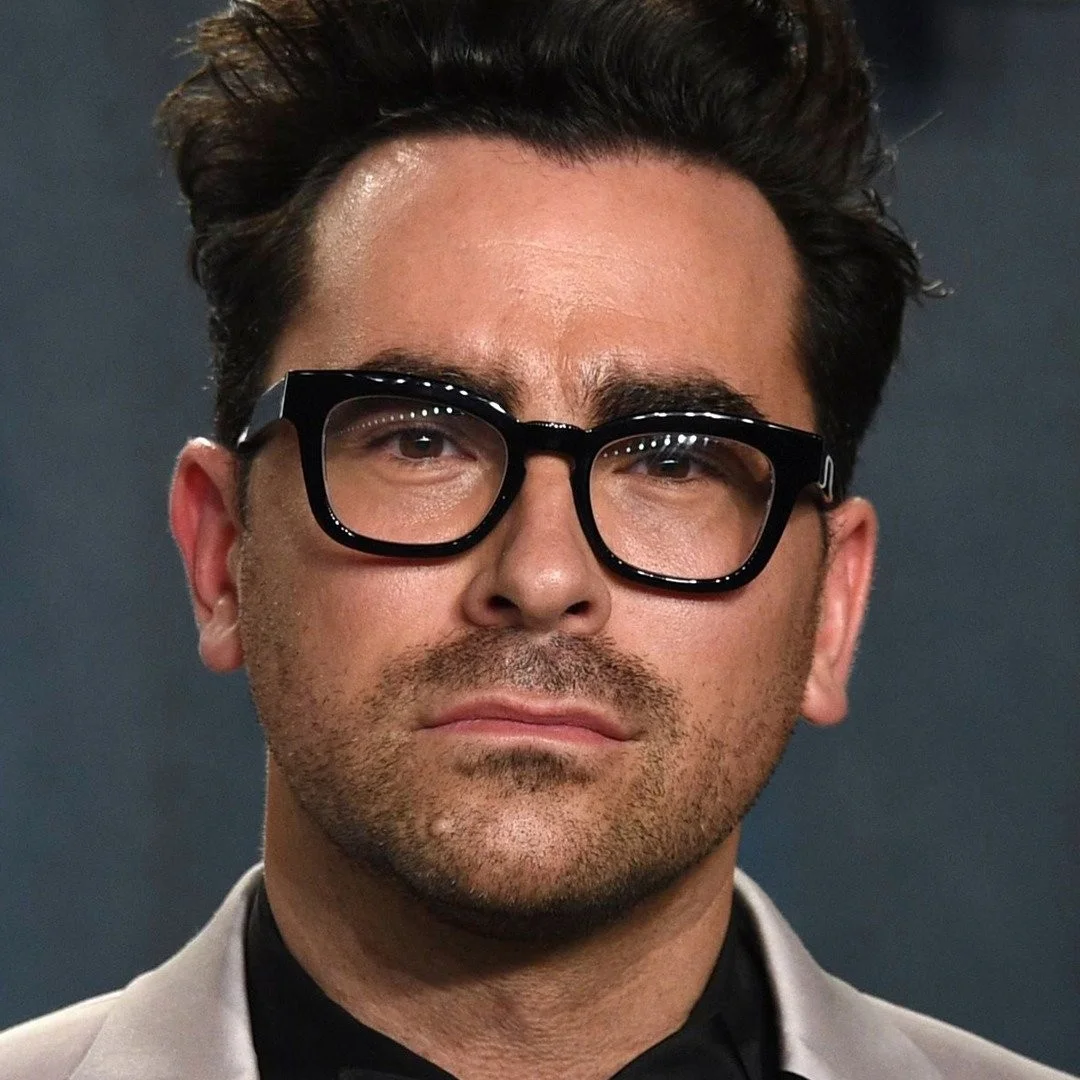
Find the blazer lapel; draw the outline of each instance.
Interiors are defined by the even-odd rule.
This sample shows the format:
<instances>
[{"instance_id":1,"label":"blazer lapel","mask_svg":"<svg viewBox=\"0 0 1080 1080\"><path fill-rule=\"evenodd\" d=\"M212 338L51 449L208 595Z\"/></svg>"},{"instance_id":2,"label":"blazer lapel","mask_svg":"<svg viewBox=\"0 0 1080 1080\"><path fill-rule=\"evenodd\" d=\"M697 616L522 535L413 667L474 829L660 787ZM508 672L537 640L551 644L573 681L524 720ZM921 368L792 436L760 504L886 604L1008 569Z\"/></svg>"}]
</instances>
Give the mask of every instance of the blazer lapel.
<instances>
[{"instance_id":1,"label":"blazer lapel","mask_svg":"<svg viewBox=\"0 0 1080 1080\"><path fill-rule=\"evenodd\" d=\"M755 920L778 1007L783 1069L807 1080L924 1080L941 1080L941 1074L914 1043L876 1008L873 999L827 973L816 963L764 892L744 872L736 871L736 889L747 904Z\"/></svg>"},{"instance_id":2,"label":"blazer lapel","mask_svg":"<svg viewBox=\"0 0 1080 1080\"><path fill-rule=\"evenodd\" d=\"M204 1077L216 1080L258 1080L258 1070L250 1031L243 964L244 924L250 898L262 869L256 866L240 880L202 932L169 961L135 980L119 994L92 1046L70 1080L174 1080L178 1077Z\"/></svg>"},{"instance_id":3,"label":"blazer lapel","mask_svg":"<svg viewBox=\"0 0 1080 1080\"><path fill-rule=\"evenodd\" d=\"M70 1080L173 1080L177 1077L212 1077L216 1080L259 1080L247 1007L243 958L245 917L262 868L256 866L239 881L204 930L171 960L135 980L119 994L87 1055ZM911 1040L876 1007L874 1001L819 967L763 891L739 870L735 885L755 920L778 1008L784 1070L809 1080L943 1080L940 1073Z\"/></svg>"}]
</instances>

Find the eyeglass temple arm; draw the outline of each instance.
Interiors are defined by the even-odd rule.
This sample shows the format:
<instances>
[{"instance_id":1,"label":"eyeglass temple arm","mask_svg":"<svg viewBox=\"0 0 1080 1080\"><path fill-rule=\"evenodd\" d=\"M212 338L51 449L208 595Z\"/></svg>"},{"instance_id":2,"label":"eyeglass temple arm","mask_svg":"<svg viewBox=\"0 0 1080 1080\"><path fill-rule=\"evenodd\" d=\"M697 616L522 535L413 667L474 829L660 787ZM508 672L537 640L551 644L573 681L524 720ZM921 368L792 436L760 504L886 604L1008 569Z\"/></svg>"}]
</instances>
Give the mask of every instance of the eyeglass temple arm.
<instances>
[{"instance_id":1,"label":"eyeglass temple arm","mask_svg":"<svg viewBox=\"0 0 1080 1080\"><path fill-rule=\"evenodd\" d=\"M236 449L249 449L257 442L263 431L271 424L282 419L286 385L287 379L282 379L259 397L252 413L249 422L237 440Z\"/></svg>"},{"instance_id":2,"label":"eyeglass temple arm","mask_svg":"<svg viewBox=\"0 0 1080 1080\"><path fill-rule=\"evenodd\" d=\"M818 482L824 501L829 504L834 503L835 467L834 459L826 452L823 457L821 476Z\"/></svg>"}]
</instances>

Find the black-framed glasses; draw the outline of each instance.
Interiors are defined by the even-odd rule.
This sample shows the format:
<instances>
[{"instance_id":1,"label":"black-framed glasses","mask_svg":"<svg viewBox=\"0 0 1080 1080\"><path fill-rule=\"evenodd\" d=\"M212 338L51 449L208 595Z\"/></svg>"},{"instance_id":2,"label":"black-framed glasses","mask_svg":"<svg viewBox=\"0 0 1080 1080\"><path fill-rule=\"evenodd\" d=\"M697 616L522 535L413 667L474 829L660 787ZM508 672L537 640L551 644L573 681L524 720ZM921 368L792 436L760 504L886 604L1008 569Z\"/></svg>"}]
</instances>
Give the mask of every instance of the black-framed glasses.
<instances>
[{"instance_id":1,"label":"black-framed glasses","mask_svg":"<svg viewBox=\"0 0 1080 1080\"><path fill-rule=\"evenodd\" d=\"M588 430L562 423L519 421L499 404L468 389L435 379L378 370L293 370L261 396L235 449L242 454L255 453L276 421L287 420L296 428L307 496L316 521L331 539L358 551L396 557L446 557L468 550L489 535L509 508L525 480L527 456L541 452L570 458L572 492L580 526L598 560L620 576L654 587L696 593L721 592L744 586L762 571L775 550L798 498L810 487L825 504L833 500L833 462L820 435L752 418L708 412L658 412L615 419Z\"/></svg>"}]
</instances>

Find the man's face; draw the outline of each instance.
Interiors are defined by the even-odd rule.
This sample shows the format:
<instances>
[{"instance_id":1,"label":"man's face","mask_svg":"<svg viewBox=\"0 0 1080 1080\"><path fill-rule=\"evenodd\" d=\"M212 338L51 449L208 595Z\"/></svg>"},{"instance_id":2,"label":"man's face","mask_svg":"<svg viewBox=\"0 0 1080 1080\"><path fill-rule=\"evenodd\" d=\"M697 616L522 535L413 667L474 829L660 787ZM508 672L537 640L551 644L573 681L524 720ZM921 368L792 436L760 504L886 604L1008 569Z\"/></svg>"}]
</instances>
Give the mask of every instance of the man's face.
<instances>
[{"instance_id":1,"label":"man's face","mask_svg":"<svg viewBox=\"0 0 1080 1080\"><path fill-rule=\"evenodd\" d=\"M801 705L814 655L824 548L817 511L801 503L766 571L742 590L708 597L668 594L617 578L596 563L575 517L566 460L533 455L523 489L502 523L478 547L451 559L403 560L364 555L339 546L320 531L306 503L294 432L286 425L257 457L250 477L249 514L231 562L238 584L239 639L275 770L305 814L352 860L390 873L444 917L492 934L569 935L616 916L719 851L733 851L735 827L776 763ZM812 429L814 411L793 347L799 280L784 230L759 191L737 178L707 168L644 156L562 166L510 141L430 137L387 144L354 163L325 198L317 218L309 294L277 347L268 384L293 368L358 367L390 349L426 357L483 386L516 387L516 417L592 426L597 386L712 380L748 395L771 421ZM499 720L538 717L603 718L621 738Z\"/></svg>"}]
</instances>

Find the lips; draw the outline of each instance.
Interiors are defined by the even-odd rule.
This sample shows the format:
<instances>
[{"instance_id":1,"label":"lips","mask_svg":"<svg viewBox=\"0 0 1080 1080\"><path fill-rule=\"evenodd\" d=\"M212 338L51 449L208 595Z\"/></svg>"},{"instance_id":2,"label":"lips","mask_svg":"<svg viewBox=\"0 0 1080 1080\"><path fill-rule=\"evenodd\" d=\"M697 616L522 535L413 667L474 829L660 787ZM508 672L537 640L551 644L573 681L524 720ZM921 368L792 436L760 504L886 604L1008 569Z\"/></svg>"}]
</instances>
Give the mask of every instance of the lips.
<instances>
[{"instance_id":1,"label":"lips","mask_svg":"<svg viewBox=\"0 0 1080 1080\"><path fill-rule=\"evenodd\" d=\"M472 698L440 713L423 727L449 734L468 734L550 738L584 742L625 742L632 736L618 720L603 711L569 702L547 701L524 702L503 697Z\"/></svg>"}]
</instances>

